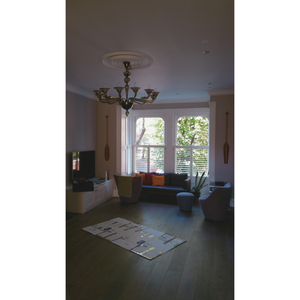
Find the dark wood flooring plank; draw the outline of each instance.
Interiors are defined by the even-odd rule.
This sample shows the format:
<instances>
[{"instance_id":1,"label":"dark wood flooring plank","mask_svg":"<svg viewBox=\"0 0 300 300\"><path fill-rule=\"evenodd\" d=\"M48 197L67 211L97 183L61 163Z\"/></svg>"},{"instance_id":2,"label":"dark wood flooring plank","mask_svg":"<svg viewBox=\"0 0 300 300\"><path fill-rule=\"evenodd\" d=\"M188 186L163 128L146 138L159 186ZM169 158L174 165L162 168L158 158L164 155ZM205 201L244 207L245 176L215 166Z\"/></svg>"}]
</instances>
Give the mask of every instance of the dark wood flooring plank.
<instances>
[{"instance_id":1,"label":"dark wood flooring plank","mask_svg":"<svg viewBox=\"0 0 300 300\"><path fill-rule=\"evenodd\" d=\"M111 281L100 299L124 299L126 294L126 289L131 286L136 289L137 285L142 283L142 278L147 277L148 273L151 269L151 266L154 265L153 262L134 254L132 254L129 260L124 264L118 268L115 273L115 277ZM132 295L133 294L129 293L127 298L131 299ZM132 281L132 277L135 277L135 282Z\"/></svg>"},{"instance_id":2,"label":"dark wood flooring plank","mask_svg":"<svg viewBox=\"0 0 300 300\"><path fill-rule=\"evenodd\" d=\"M98 237L91 236L92 240L89 239L88 243L84 250L84 256L81 251L78 255L71 258L67 258L66 269L69 281L73 283L77 283L76 280L81 282L81 278L87 277L94 271L95 267L98 263L102 264L104 258L108 258L111 254L111 246L106 245L108 242Z\"/></svg>"},{"instance_id":3,"label":"dark wood flooring plank","mask_svg":"<svg viewBox=\"0 0 300 300\"><path fill-rule=\"evenodd\" d=\"M191 241L193 234L194 223L196 222L196 218L192 217L195 215L193 212L185 212L177 211L178 215L185 220L184 226L181 228L181 232L177 236L182 239L187 241L185 243L176 249L173 259L169 267L170 272L171 271L177 271L182 272L182 271L184 267L189 250Z\"/></svg>"},{"instance_id":4,"label":"dark wood flooring plank","mask_svg":"<svg viewBox=\"0 0 300 300\"><path fill-rule=\"evenodd\" d=\"M176 255L176 251L185 245L184 244L168 252L157 259L158 260L151 273L142 291L143 299L146 300L155 299L159 294L162 285L164 281L170 265L173 259L173 256ZM163 231L168 232L168 233L180 238L185 224L187 220L176 208L174 215L170 218L168 223L163 227Z\"/></svg>"},{"instance_id":5,"label":"dark wood flooring plank","mask_svg":"<svg viewBox=\"0 0 300 300\"><path fill-rule=\"evenodd\" d=\"M167 300L165 299L171 300L176 299L177 290L178 284L182 275L181 272L177 271L168 270L164 278L163 283L160 289L159 293L156 298L158 300Z\"/></svg>"},{"instance_id":6,"label":"dark wood flooring plank","mask_svg":"<svg viewBox=\"0 0 300 300\"><path fill-rule=\"evenodd\" d=\"M227 249L231 249L227 244L226 234L230 234L229 231L233 231L233 220L228 219L223 222L214 222L206 220L203 220L201 230L201 234L204 242L201 247L201 252L202 254L199 260L199 269L196 281L196 286L194 299L233 299L233 268L234 270L233 260L229 263Z\"/></svg>"},{"instance_id":7,"label":"dark wood flooring plank","mask_svg":"<svg viewBox=\"0 0 300 300\"><path fill-rule=\"evenodd\" d=\"M229 300L233 299L233 293L231 293L232 289L232 284L227 284L232 280L233 274L233 261L229 261L227 251L228 247L226 233L231 223L229 218L225 222L216 223L215 229L214 240L214 245L215 249L214 254L214 261L213 270L214 274L213 279L213 285L212 294L215 299L220 299Z\"/></svg>"},{"instance_id":8,"label":"dark wood flooring plank","mask_svg":"<svg viewBox=\"0 0 300 300\"><path fill-rule=\"evenodd\" d=\"M127 276L127 281L126 279L127 284L125 288L122 292L122 293L118 299L127 300L140 299L141 295L142 295L142 291L148 279L148 278L157 262L157 259L151 260L152 261L139 257L139 264L137 268L129 275L131 276Z\"/></svg>"},{"instance_id":9,"label":"dark wood flooring plank","mask_svg":"<svg viewBox=\"0 0 300 300\"><path fill-rule=\"evenodd\" d=\"M150 267L146 268L142 265L141 271L136 273L134 278L129 283L129 284L124 291L121 299L139 299L143 294L147 298L148 296L152 297L149 294L145 295L147 286L151 285L153 280L157 279L150 276L155 266L156 269L153 273L157 274L158 273L162 274L161 270L167 267L172 255L168 256L169 252L161 257L152 260L148 262L149 266ZM176 220L170 221L171 215L175 211L176 207L168 205L160 205L160 210L156 214L151 217L151 221L143 223L152 228L164 232L172 232L176 224ZM156 293L155 288L150 294ZM148 214L147 217L150 217Z\"/></svg>"},{"instance_id":10,"label":"dark wood flooring plank","mask_svg":"<svg viewBox=\"0 0 300 300\"><path fill-rule=\"evenodd\" d=\"M156 298L159 293L160 289L160 288L164 279L170 263L174 254L173 250L172 250L159 257L155 259L156 263L153 259L153 261L155 264L148 276L148 278L146 278L146 282L144 284L141 292L140 295L143 295L143 300L157 299ZM136 298L131 298L134 299L140 299L138 298L137 297L138 296L135 292L134 295Z\"/></svg>"},{"instance_id":11,"label":"dark wood flooring plank","mask_svg":"<svg viewBox=\"0 0 300 300\"><path fill-rule=\"evenodd\" d=\"M78 293L78 299L100 299L105 292L109 285L111 281L115 279L116 271L124 265L130 258L133 254L111 243L107 242L109 249L109 254L101 258L97 264L86 278L84 278L80 284L80 290Z\"/></svg>"},{"instance_id":12,"label":"dark wood flooring plank","mask_svg":"<svg viewBox=\"0 0 300 300\"><path fill-rule=\"evenodd\" d=\"M212 232L211 223L203 218L200 227L201 244L199 249L200 257L196 263L198 264L198 271L196 279L195 286L194 299L201 299L206 300L211 299L212 291L213 269L214 251L213 253L214 245L214 241L212 237Z\"/></svg>"},{"instance_id":13,"label":"dark wood flooring plank","mask_svg":"<svg viewBox=\"0 0 300 300\"><path fill-rule=\"evenodd\" d=\"M189 230L191 233L188 239L189 241L188 245L189 245L184 267L182 271L182 275L178 284L177 294L175 299L184 299L186 300L193 299L195 290L196 279L198 271L198 266L197 262L199 261L201 254L199 250L201 246L202 242L198 235L201 219L199 218L193 218L193 221L190 226Z\"/></svg>"}]
</instances>

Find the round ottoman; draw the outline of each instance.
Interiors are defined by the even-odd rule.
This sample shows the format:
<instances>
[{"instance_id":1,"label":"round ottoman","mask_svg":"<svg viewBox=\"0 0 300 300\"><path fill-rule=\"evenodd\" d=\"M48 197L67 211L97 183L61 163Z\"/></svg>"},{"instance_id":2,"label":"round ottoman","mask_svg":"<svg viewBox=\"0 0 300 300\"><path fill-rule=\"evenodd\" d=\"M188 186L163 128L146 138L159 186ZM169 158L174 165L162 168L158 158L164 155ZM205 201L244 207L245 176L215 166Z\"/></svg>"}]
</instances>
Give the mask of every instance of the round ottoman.
<instances>
[{"instance_id":1,"label":"round ottoman","mask_svg":"<svg viewBox=\"0 0 300 300\"><path fill-rule=\"evenodd\" d=\"M195 197L194 194L187 192L181 192L176 195L177 199L177 202L180 210L183 211L191 211L192 209Z\"/></svg>"}]
</instances>

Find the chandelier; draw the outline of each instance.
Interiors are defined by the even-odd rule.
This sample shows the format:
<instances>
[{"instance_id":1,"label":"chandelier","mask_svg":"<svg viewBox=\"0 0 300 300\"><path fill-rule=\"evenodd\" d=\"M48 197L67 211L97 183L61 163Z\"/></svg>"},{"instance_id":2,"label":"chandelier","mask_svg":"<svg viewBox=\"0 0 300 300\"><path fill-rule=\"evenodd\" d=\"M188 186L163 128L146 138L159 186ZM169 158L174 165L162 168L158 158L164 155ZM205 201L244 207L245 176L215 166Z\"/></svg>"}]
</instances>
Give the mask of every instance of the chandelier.
<instances>
[{"instance_id":1,"label":"chandelier","mask_svg":"<svg viewBox=\"0 0 300 300\"><path fill-rule=\"evenodd\" d=\"M145 89L147 96L139 98L137 98L137 94L140 87L129 87L128 83L130 82L130 78L129 78L131 74L129 70L130 66L130 61L124 61L123 63L125 68L124 77L125 87L116 87L113 88L118 92L118 97L113 97L108 95L109 88L104 87L93 91L101 103L113 104L117 103L122 106L123 109L126 110L126 117L130 116L128 111L132 108L135 103L142 105L152 103L155 101L159 93L151 88ZM134 96L128 98L129 88L134 92ZM124 88L125 88L125 93L126 97L122 98L122 92Z\"/></svg>"}]
</instances>

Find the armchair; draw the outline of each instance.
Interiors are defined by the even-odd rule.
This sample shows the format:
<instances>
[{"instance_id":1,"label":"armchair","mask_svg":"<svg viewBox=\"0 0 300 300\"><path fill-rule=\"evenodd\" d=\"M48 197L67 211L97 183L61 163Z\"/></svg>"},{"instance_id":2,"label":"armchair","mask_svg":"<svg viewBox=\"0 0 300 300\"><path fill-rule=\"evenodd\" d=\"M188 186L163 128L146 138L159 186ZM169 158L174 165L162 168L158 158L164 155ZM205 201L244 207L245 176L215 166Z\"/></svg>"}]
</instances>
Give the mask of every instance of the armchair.
<instances>
[{"instance_id":1,"label":"armchair","mask_svg":"<svg viewBox=\"0 0 300 300\"><path fill-rule=\"evenodd\" d=\"M212 193L206 196L202 197L199 198L203 213L206 219L208 219L214 221L222 221L226 219L227 217L228 210L231 196L232 187L231 183L227 183L226 185L222 187L217 187L214 191L213 189Z\"/></svg>"},{"instance_id":2,"label":"armchair","mask_svg":"<svg viewBox=\"0 0 300 300\"><path fill-rule=\"evenodd\" d=\"M129 184L125 182L123 182L127 185L124 191L124 185L122 188L122 177L124 177L128 179L130 176L128 176L114 175L114 177L118 190L120 201L123 203L134 203L138 202L142 188L142 177L131 177L131 179Z\"/></svg>"}]
</instances>

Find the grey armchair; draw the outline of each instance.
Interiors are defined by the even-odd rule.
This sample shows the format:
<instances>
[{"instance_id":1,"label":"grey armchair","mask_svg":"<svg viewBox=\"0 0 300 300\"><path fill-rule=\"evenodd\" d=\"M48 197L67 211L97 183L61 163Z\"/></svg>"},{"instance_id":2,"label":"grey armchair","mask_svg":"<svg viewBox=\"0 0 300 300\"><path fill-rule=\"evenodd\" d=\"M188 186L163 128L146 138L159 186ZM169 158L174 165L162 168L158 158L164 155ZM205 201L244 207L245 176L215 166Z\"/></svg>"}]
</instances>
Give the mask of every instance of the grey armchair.
<instances>
[{"instance_id":1,"label":"grey armchair","mask_svg":"<svg viewBox=\"0 0 300 300\"><path fill-rule=\"evenodd\" d=\"M136 176L138 177L132 177L131 188L131 190L129 186L127 187L130 189L129 194L132 196L128 197L124 196L121 191L120 186L121 177L127 177L129 176L115 175L114 174L114 178L118 189L120 201L123 203L134 203L138 202L142 188L142 177Z\"/></svg>"},{"instance_id":2,"label":"grey armchair","mask_svg":"<svg viewBox=\"0 0 300 300\"><path fill-rule=\"evenodd\" d=\"M226 185L222 187L217 187L214 191L213 189L212 193L206 196L202 197L199 198L203 213L206 219L208 219L214 221L222 221L226 219L227 217L230 200L231 197L232 187L231 183L227 183Z\"/></svg>"}]
</instances>

